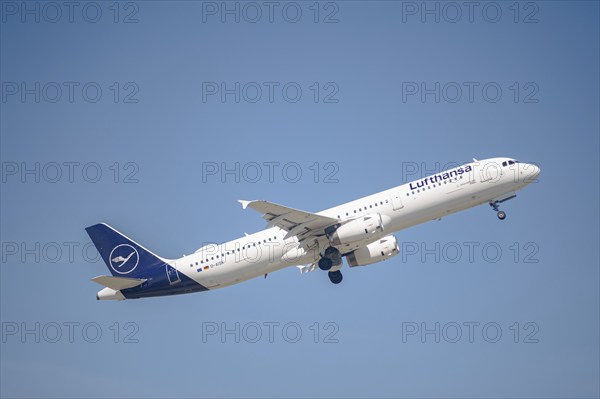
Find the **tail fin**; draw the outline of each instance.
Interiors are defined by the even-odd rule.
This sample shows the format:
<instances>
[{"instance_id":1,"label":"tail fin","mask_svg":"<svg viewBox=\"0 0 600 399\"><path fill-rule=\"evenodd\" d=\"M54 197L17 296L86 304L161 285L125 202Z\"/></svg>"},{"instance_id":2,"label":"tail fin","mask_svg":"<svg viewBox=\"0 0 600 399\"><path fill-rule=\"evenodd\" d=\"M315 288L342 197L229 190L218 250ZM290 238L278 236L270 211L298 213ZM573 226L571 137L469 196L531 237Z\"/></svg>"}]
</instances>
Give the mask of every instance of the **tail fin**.
<instances>
[{"instance_id":1,"label":"tail fin","mask_svg":"<svg viewBox=\"0 0 600 399\"><path fill-rule=\"evenodd\" d=\"M159 257L103 222L86 228L86 230L112 275L118 277L142 277L152 270L165 264L166 260Z\"/></svg>"}]
</instances>

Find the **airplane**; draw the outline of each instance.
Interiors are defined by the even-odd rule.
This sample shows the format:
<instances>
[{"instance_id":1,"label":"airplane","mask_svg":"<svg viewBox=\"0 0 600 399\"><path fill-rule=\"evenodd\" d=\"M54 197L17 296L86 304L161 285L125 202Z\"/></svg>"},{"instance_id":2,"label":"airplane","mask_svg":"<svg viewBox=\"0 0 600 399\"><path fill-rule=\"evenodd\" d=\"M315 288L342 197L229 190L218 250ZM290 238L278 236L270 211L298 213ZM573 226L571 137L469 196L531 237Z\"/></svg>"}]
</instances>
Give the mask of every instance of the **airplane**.
<instances>
[{"instance_id":1,"label":"airplane","mask_svg":"<svg viewBox=\"0 0 600 399\"><path fill-rule=\"evenodd\" d=\"M399 244L393 233L432 220L437 220L449 215L487 202L502 221L506 218L506 213L498 208L500 204L516 197L516 192L536 180L542 170L534 163L522 163L512 158L491 158L472 162L316 213L296 209L262 200L240 200L243 209L250 208L260 213L267 222L267 229L225 243L205 245L192 254L176 259L166 259L155 254L105 223L90 226L85 229L113 276L96 276L93 281L106 287L96 294L97 300L119 300L174 295L218 289L271 273L289 266L296 266L302 274L318 269L327 271L332 284L339 284L343 278L341 271L344 256L350 268L367 265L386 260L399 254Z\"/></svg>"}]
</instances>

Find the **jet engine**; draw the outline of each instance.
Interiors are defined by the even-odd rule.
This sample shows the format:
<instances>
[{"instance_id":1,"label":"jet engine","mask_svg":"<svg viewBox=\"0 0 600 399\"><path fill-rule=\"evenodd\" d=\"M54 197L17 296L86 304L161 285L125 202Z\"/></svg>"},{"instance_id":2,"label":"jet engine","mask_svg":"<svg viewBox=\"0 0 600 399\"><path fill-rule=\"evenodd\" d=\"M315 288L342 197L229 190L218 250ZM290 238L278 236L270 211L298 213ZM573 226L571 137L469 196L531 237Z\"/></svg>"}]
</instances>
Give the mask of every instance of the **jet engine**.
<instances>
[{"instance_id":1,"label":"jet engine","mask_svg":"<svg viewBox=\"0 0 600 399\"><path fill-rule=\"evenodd\" d=\"M332 245L339 245L358 242L359 241L367 240L371 237L384 231L387 226L392 222L388 215L382 215L378 213L366 215L353 220L341 226L328 235L329 240Z\"/></svg>"},{"instance_id":2,"label":"jet engine","mask_svg":"<svg viewBox=\"0 0 600 399\"><path fill-rule=\"evenodd\" d=\"M399 246L396 237L392 235L388 235L372 243L357 249L346 256L349 267L363 266L382 261L399 254Z\"/></svg>"}]
</instances>

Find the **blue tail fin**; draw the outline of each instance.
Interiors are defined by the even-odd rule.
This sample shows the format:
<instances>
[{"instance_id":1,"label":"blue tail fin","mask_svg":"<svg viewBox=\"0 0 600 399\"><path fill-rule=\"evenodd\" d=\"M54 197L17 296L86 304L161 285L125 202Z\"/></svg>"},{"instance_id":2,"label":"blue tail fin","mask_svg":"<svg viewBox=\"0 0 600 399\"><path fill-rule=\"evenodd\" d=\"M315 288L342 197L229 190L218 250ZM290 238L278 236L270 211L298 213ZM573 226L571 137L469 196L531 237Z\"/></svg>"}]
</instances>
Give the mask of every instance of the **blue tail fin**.
<instances>
[{"instance_id":1,"label":"blue tail fin","mask_svg":"<svg viewBox=\"0 0 600 399\"><path fill-rule=\"evenodd\" d=\"M152 271L165 264L165 260L159 257L106 224L102 223L85 228L88 234L113 276L122 277L142 277Z\"/></svg>"}]
</instances>

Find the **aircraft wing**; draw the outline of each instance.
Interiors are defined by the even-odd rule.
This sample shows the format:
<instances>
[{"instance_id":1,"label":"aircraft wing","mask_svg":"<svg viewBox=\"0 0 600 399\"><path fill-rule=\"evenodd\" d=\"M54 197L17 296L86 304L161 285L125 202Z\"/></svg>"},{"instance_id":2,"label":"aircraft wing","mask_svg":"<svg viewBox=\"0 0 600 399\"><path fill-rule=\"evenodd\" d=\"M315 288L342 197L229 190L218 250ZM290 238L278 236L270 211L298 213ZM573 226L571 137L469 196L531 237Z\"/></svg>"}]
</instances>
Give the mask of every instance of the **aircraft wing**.
<instances>
[{"instance_id":1,"label":"aircraft wing","mask_svg":"<svg viewBox=\"0 0 600 399\"><path fill-rule=\"evenodd\" d=\"M312 213L261 200L248 201L240 200L239 201L244 209L251 208L262 214L262 218L268 221L267 227L279 227L287 232L285 239L296 235L302 245L311 238L317 238L326 234L325 230L329 227L340 223L338 219Z\"/></svg>"}]
</instances>

